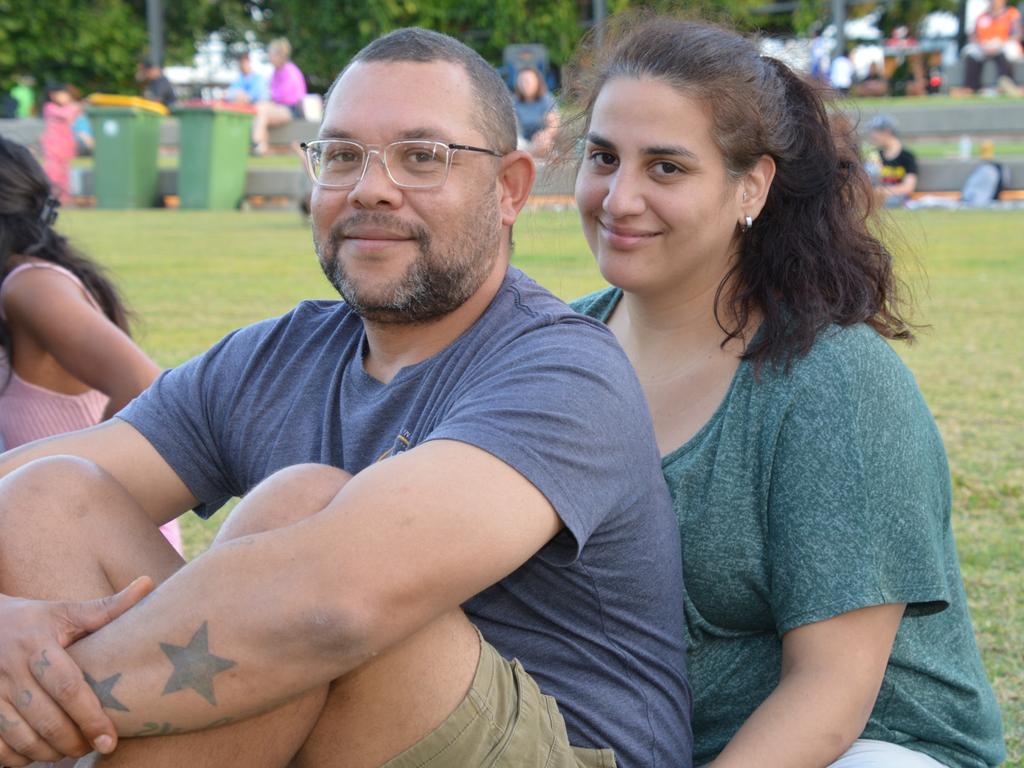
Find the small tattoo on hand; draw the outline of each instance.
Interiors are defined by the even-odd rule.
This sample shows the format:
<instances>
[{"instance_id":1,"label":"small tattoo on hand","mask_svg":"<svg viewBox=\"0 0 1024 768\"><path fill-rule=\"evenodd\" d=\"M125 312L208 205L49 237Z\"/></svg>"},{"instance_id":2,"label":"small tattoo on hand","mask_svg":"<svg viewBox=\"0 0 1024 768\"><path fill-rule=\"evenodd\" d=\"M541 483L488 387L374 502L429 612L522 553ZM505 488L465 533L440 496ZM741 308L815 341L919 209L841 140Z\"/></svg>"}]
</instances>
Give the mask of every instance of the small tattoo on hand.
<instances>
[{"instance_id":1,"label":"small tattoo on hand","mask_svg":"<svg viewBox=\"0 0 1024 768\"><path fill-rule=\"evenodd\" d=\"M19 696L18 700L19 706L26 707L30 705L33 697L32 692L28 690L24 690Z\"/></svg>"},{"instance_id":2,"label":"small tattoo on hand","mask_svg":"<svg viewBox=\"0 0 1024 768\"><path fill-rule=\"evenodd\" d=\"M20 725L20 721L16 720L11 720L0 714L0 734L3 734L11 728L15 727Z\"/></svg>"},{"instance_id":3,"label":"small tattoo on hand","mask_svg":"<svg viewBox=\"0 0 1024 768\"><path fill-rule=\"evenodd\" d=\"M47 656L47 650L42 651L41 659L35 661L31 664L34 676L41 681L46 673L46 669L52 665Z\"/></svg>"}]
</instances>

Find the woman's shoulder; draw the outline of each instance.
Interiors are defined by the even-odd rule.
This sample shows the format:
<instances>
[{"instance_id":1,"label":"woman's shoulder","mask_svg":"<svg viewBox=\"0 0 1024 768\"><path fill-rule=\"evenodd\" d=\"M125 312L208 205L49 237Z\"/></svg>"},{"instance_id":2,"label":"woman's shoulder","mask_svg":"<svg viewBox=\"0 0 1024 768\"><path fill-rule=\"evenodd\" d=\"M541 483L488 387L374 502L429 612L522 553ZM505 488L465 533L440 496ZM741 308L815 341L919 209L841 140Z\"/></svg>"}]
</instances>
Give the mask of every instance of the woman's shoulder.
<instances>
[{"instance_id":1,"label":"woman's shoulder","mask_svg":"<svg viewBox=\"0 0 1024 768\"><path fill-rule=\"evenodd\" d=\"M902 375L910 372L887 340L867 324L859 323L851 326L830 325L821 332L806 355L796 359L793 364L794 374L799 377L817 377L831 373L845 377L859 377L867 374L876 375L883 372Z\"/></svg>"},{"instance_id":2,"label":"woman's shoulder","mask_svg":"<svg viewBox=\"0 0 1024 768\"><path fill-rule=\"evenodd\" d=\"M808 352L794 361L785 376L792 399L810 397L819 402L834 402L837 406L844 404L866 416L870 411L881 415L908 407L913 409L926 408L914 375L887 341L866 323L847 326L829 326L818 337Z\"/></svg>"},{"instance_id":3,"label":"woman's shoulder","mask_svg":"<svg viewBox=\"0 0 1024 768\"><path fill-rule=\"evenodd\" d=\"M73 272L65 267L45 260L29 257L15 257L10 261L12 265L0 279L0 294L3 298L3 303L0 307L1 312L14 294L27 292L33 294L49 293L54 290L73 285L92 306L97 307L98 305L80 278ZM25 300L34 301L34 296L29 296Z\"/></svg>"},{"instance_id":4,"label":"woman's shoulder","mask_svg":"<svg viewBox=\"0 0 1024 768\"><path fill-rule=\"evenodd\" d=\"M62 279L68 279L84 290L85 286L76 274L64 266L41 259L25 256L13 256L9 263L9 267L2 277L3 282L6 286L13 276L24 274L31 274L44 280L48 277L60 275Z\"/></svg>"}]
</instances>

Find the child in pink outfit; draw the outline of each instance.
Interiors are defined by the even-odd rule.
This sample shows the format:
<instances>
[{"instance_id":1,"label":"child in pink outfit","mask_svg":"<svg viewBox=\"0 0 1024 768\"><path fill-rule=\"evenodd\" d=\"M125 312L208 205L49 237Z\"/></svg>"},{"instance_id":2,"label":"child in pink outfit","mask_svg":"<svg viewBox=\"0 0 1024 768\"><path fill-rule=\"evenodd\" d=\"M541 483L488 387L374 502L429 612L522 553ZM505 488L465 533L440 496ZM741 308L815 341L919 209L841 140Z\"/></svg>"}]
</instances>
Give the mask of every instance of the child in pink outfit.
<instances>
[{"instance_id":1,"label":"child in pink outfit","mask_svg":"<svg viewBox=\"0 0 1024 768\"><path fill-rule=\"evenodd\" d=\"M50 89L47 101L43 108L44 130L40 139L44 162L43 166L48 177L58 191L62 203L69 199L70 183L70 164L76 153L76 146L72 126L80 111L65 86L60 85Z\"/></svg>"}]
</instances>

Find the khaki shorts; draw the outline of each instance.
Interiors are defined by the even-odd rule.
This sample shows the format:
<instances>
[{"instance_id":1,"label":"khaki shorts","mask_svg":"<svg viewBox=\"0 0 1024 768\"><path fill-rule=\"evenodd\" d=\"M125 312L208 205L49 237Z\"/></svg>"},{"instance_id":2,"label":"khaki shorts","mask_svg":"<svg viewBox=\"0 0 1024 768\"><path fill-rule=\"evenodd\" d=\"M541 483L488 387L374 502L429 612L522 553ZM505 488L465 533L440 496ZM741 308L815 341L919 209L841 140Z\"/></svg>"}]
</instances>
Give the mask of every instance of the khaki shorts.
<instances>
[{"instance_id":1,"label":"khaki shorts","mask_svg":"<svg viewBox=\"0 0 1024 768\"><path fill-rule=\"evenodd\" d=\"M481 638L481 653L474 679L466 696L445 722L410 748L386 763L383 768L535 768L616 768L612 749L585 749L573 747L569 744L564 721L553 698L542 694L537 685L518 661L508 662L489 644Z\"/></svg>"}]
</instances>

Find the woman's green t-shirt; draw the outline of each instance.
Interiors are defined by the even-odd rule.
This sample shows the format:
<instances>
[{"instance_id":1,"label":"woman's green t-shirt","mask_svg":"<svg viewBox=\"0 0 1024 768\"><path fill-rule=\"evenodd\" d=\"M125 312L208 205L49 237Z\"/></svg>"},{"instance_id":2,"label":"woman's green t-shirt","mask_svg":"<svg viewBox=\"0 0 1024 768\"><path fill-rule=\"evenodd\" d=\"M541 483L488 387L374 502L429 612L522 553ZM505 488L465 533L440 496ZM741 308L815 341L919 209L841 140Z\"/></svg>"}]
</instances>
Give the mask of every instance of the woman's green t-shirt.
<instances>
[{"instance_id":1,"label":"woman's green t-shirt","mask_svg":"<svg viewBox=\"0 0 1024 768\"><path fill-rule=\"evenodd\" d=\"M995 766L1005 758L999 710L976 647L950 523L951 491L946 455L937 428L910 371L881 337L866 325L825 330L808 353L786 371L766 364L756 376L752 363L741 362L722 404L695 436L661 460L682 532L689 671L694 697L695 765L711 761L779 682L782 634L794 628L875 604L908 603L878 697L862 738L883 740L921 751L950 766ZM576 300L574 309L604 322L622 294L616 288Z\"/></svg>"}]
</instances>

